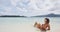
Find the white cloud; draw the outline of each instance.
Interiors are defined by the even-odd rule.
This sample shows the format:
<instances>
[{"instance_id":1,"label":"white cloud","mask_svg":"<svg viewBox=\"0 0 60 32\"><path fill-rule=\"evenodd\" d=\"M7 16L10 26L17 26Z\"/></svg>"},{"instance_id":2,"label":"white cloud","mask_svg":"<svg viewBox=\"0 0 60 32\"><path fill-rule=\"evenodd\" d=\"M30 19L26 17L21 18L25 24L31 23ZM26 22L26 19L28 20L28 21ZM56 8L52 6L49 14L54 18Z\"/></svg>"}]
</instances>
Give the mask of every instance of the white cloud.
<instances>
[{"instance_id":1,"label":"white cloud","mask_svg":"<svg viewBox=\"0 0 60 32\"><path fill-rule=\"evenodd\" d=\"M10 0L12 5L15 6L16 6L18 1L21 1L19 0Z\"/></svg>"},{"instance_id":2,"label":"white cloud","mask_svg":"<svg viewBox=\"0 0 60 32\"><path fill-rule=\"evenodd\" d=\"M59 11L60 13L60 0L56 1L52 0L8 0L4 1L0 0L0 10L2 10L4 10L0 12L0 13L4 14L8 14L9 15L13 14L16 15L14 14L19 15L25 15L29 16L34 15L41 15L53 13L58 14L60 14ZM1 8L2 8L3 9L1 9Z\"/></svg>"}]
</instances>

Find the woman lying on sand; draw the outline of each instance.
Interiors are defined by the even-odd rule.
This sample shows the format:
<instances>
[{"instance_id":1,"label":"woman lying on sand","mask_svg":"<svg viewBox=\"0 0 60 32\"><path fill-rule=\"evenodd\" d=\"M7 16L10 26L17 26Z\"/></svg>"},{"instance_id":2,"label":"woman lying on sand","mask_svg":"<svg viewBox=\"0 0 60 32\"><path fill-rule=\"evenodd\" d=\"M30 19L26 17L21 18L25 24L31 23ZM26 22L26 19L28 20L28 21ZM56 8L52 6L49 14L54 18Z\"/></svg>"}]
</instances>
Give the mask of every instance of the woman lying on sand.
<instances>
[{"instance_id":1,"label":"woman lying on sand","mask_svg":"<svg viewBox=\"0 0 60 32\"><path fill-rule=\"evenodd\" d=\"M45 31L50 30L50 26L49 22L50 22L48 18L45 18L44 23L45 21L45 23L41 25L39 22L39 24L36 22L35 21L34 27L35 27L41 30L41 32L47 32Z\"/></svg>"}]
</instances>

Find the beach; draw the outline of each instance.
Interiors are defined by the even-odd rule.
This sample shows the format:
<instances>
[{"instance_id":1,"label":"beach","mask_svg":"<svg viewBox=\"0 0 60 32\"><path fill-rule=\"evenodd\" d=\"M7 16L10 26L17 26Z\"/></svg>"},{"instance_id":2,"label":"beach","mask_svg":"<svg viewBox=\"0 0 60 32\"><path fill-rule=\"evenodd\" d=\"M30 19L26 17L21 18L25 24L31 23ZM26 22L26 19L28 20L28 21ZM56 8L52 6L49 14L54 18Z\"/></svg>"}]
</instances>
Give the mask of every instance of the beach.
<instances>
[{"instance_id":1,"label":"beach","mask_svg":"<svg viewBox=\"0 0 60 32\"><path fill-rule=\"evenodd\" d=\"M44 23L43 19L44 21L44 18L0 18L0 32L39 32L41 31L33 26L36 21L42 24L43 23ZM59 26L60 22L59 23L60 19L59 21L60 18L50 18L51 20L50 24L51 28L51 30L46 32L59 32L60 30L60 24Z\"/></svg>"}]
</instances>

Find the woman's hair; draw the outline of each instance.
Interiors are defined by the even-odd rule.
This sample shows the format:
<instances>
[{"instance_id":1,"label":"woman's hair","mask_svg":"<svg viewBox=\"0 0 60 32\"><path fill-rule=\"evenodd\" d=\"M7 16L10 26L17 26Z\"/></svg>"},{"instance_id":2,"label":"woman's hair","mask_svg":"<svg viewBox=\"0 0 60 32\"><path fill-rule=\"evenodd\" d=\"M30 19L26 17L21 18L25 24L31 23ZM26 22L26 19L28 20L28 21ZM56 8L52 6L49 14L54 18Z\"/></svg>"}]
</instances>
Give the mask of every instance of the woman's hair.
<instances>
[{"instance_id":1,"label":"woman's hair","mask_svg":"<svg viewBox=\"0 0 60 32\"><path fill-rule=\"evenodd\" d=\"M49 23L50 22L49 18L44 18L48 21L45 22Z\"/></svg>"}]
</instances>

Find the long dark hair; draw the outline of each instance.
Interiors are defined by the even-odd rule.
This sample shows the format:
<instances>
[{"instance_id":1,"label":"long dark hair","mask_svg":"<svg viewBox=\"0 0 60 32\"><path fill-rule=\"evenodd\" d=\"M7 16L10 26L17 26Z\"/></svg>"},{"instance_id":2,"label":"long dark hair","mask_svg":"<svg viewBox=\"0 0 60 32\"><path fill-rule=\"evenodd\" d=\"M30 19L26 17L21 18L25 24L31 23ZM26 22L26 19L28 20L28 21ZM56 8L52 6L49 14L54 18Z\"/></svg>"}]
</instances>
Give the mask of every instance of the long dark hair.
<instances>
[{"instance_id":1,"label":"long dark hair","mask_svg":"<svg viewBox=\"0 0 60 32\"><path fill-rule=\"evenodd\" d=\"M45 22L49 23L50 22L49 18L44 18L48 21Z\"/></svg>"}]
</instances>

